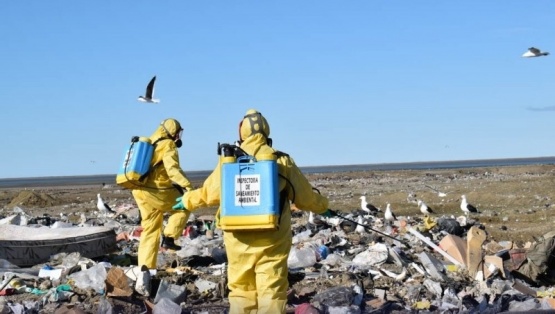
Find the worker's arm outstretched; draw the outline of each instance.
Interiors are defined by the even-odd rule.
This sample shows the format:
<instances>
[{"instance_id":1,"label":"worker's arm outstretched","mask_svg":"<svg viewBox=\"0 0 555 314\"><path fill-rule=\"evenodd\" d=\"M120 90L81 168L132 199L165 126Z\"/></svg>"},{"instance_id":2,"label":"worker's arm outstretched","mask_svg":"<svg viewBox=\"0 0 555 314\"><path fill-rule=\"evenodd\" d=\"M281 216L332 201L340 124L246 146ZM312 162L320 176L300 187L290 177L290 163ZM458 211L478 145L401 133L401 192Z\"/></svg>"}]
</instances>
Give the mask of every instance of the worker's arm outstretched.
<instances>
[{"instance_id":1,"label":"worker's arm outstretched","mask_svg":"<svg viewBox=\"0 0 555 314\"><path fill-rule=\"evenodd\" d=\"M204 182L202 186L185 194L182 200L183 205L189 210L194 210L200 208L212 206L220 206L220 198L221 163L219 163L212 173L208 177Z\"/></svg>"},{"instance_id":2,"label":"worker's arm outstretched","mask_svg":"<svg viewBox=\"0 0 555 314\"><path fill-rule=\"evenodd\" d=\"M169 177L171 181L189 191L193 189L193 187L191 183L181 168L179 164L179 157L177 149L170 149L165 152L163 156L163 164Z\"/></svg>"},{"instance_id":3,"label":"worker's arm outstretched","mask_svg":"<svg viewBox=\"0 0 555 314\"><path fill-rule=\"evenodd\" d=\"M325 213L328 209L329 203L328 199L313 190L312 186L308 180L296 165L291 157L287 156L283 156L278 159L280 174L284 175L290 182L285 184L288 191L289 200L295 203L298 208L305 210L313 211L314 213L321 214Z\"/></svg>"}]
</instances>

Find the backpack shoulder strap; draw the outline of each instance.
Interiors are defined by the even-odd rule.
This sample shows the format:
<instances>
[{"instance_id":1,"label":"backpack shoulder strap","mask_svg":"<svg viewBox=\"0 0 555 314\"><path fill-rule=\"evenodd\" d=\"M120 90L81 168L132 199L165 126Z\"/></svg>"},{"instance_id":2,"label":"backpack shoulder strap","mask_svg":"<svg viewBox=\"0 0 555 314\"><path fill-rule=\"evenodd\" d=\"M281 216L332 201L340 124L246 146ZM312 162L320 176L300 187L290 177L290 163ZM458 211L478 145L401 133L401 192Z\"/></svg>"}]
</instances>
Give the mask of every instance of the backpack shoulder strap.
<instances>
[{"instance_id":1,"label":"backpack shoulder strap","mask_svg":"<svg viewBox=\"0 0 555 314\"><path fill-rule=\"evenodd\" d=\"M163 137L159 138L152 143L153 146L156 146L157 143L163 140L171 140L171 138L167 137Z\"/></svg>"},{"instance_id":2,"label":"backpack shoulder strap","mask_svg":"<svg viewBox=\"0 0 555 314\"><path fill-rule=\"evenodd\" d=\"M277 158L284 157L288 157L290 156L286 153L281 151L276 150L274 153L274 156L275 154Z\"/></svg>"},{"instance_id":3,"label":"backpack shoulder strap","mask_svg":"<svg viewBox=\"0 0 555 314\"><path fill-rule=\"evenodd\" d=\"M150 174L153 168L157 167L159 165L164 161L160 160L150 167L148 171L147 171L138 179L141 181L145 180ZM163 140L169 140L171 139L167 137L163 137L154 141L152 144L153 147L156 148L157 143Z\"/></svg>"}]
</instances>

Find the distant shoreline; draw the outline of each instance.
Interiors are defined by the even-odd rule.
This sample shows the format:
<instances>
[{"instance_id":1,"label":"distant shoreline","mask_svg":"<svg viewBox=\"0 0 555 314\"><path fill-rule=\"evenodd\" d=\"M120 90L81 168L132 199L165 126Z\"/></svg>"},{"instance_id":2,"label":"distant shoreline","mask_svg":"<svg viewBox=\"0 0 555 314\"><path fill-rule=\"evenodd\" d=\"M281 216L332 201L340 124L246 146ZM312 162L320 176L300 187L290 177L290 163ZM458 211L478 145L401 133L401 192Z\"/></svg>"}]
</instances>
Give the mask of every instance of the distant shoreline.
<instances>
[{"instance_id":1,"label":"distant shoreline","mask_svg":"<svg viewBox=\"0 0 555 314\"><path fill-rule=\"evenodd\" d=\"M357 171L387 171L410 170L443 169L453 169L482 167L517 166L547 164L555 164L555 156L549 157L512 158L500 159L468 160L418 162L392 163L368 164L342 165L316 166L301 167L302 171L307 174L314 173L348 172ZM58 186L69 185L74 186L110 184L115 184L115 180L116 174L105 174L101 175L86 175L64 176L31 177L13 178L0 178L0 188L18 188L48 186ZM212 170L204 170L202 171L187 171L188 178L193 181L202 181L209 175Z\"/></svg>"}]
</instances>

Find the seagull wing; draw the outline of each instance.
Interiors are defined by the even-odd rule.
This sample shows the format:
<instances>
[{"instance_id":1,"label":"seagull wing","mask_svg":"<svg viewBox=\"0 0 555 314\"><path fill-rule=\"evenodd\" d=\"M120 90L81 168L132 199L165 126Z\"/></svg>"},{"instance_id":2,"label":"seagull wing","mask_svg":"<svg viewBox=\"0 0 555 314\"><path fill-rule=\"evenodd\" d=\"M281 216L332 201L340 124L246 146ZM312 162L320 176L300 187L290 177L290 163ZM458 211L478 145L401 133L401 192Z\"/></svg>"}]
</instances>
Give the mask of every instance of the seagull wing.
<instances>
[{"instance_id":1,"label":"seagull wing","mask_svg":"<svg viewBox=\"0 0 555 314\"><path fill-rule=\"evenodd\" d=\"M535 54L540 54L541 52L538 48L532 47L531 48L530 46L529 51Z\"/></svg>"},{"instance_id":2,"label":"seagull wing","mask_svg":"<svg viewBox=\"0 0 555 314\"><path fill-rule=\"evenodd\" d=\"M367 205L366 203L366 208L371 212L375 213L379 211L380 210L373 205L368 203Z\"/></svg>"},{"instance_id":3,"label":"seagull wing","mask_svg":"<svg viewBox=\"0 0 555 314\"><path fill-rule=\"evenodd\" d=\"M107 203L103 203L104 207L110 212L114 212L114 211Z\"/></svg>"},{"instance_id":4,"label":"seagull wing","mask_svg":"<svg viewBox=\"0 0 555 314\"><path fill-rule=\"evenodd\" d=\"M474 213L478 213L478 211L476 207L470 204L467 204L467 208L469 211Z\"/></svg>"},{"instance_id":5,"label":"seagull wing","mask_svg":"<svg viewBox=\"0 0 555 314\"><path fill-rule=\"evenodd\" d=\"M148 84L146 90L145 98L146 97L148 99L152 99L154 94L154 86L156 78L156 76L154 76Z\"/></svg>"}]
</instances>

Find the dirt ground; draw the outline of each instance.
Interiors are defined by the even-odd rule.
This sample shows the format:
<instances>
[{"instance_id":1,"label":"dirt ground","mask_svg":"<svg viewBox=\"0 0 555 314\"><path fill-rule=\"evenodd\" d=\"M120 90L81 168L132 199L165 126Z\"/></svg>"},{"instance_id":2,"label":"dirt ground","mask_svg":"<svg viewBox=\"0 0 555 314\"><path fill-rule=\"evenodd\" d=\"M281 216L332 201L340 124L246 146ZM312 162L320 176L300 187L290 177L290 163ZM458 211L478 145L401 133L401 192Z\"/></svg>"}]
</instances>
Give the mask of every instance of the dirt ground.
<instances>
[{"instance_id":1,"label":"dirt ground","mask_svg":"<svg viewBox=\"0 0 555 314\"><path fill-rule=\"evenodd\" d=\"M425 170L344 172L311 174L307 175L310 182L324 195L329 197L331 208L346 213L360 208L360 195L366 195L368 202L384 210L388 202L397 216L421 216L415 200L421 199L434 209L435 217L454 215L456 217L463 214L460 208L461 195L466 194L469 203L473 204L482 213L473 215L486 229L488 240L505 241L513 241L518 244L527 242L552 230L554 221L555 203L555 165L532 165L526 166ZM101 194L106 203L113 207L134 203L130 192L115 185L100 185L96 186L54 186L19 189L12 188L0 189L0 216L8 216L17 206L33 217L46 214L56 218L65 213L74 222L78 221L80 213L91 214L96 210L97 192ZM194 213L200 215L214 213L216 208L206 208ZM192 183L198 187L202 181Z\"/></svg>"},{"instance_id":2,"label":"dirt ground","mask_svg":"<svg viewBox=\"0 0 555 314\"><path fill-rule=\"evenodd\" d=\"M531 165L525 166L431 170L346 172L312 174L306 175L311 183L330 199L330 208L346 212L360 208L360 195L366 195L368 202L382 209L389 202L397 215L420 215L415 199L420 199L433 208L436 216L447 215L458 216L462 214L460 207L461 195L465 194L469 202L483 213L475 215L482 224L486 225L488 234L495 240L530 241L536 236L542 235L551 229L554 221L555 203L555 165ZM122 189L115 185L97 186L57 186L20 189L0 189L0 214L7 215L16 205L34 217L46 214L56 216L62 213L71 214L77 211L88 213L96 210L96 194L100 193L106 202L113 207L127 203L133 203L133 199L129 190ZM210 208L197 211L198 214L214 213L216 208ZM446 193L446 197L440 197L436 191ZM198 187L202 181L192 183Z\"/></svg>"},{"instance_id":3,"label":"dirt ground","mask_svg":"<svg viewBox=\"0 0 555 314\"><path fill-rule=\"evenodd\" d=\"M552 230L555 210L555 165L532 165L522 166L475 168L436 170L349 172L309 175L311 182L325 195L329 195L331 206L342 211L349 211L360 207L359 195L366 195L368 202L382 209L389 203L398 216L411 216L420 215L415 199L422 200L435 211L435 216L459 216L463 213L460 208L461 195L466 195L468 202L474 205L482 213L472 216L485 225L489 238L498 241L506 240L518 242L533 241L533 238ZM440 197L437 191L448 194L444 197Z\"/></svg>"}]
</instances>

